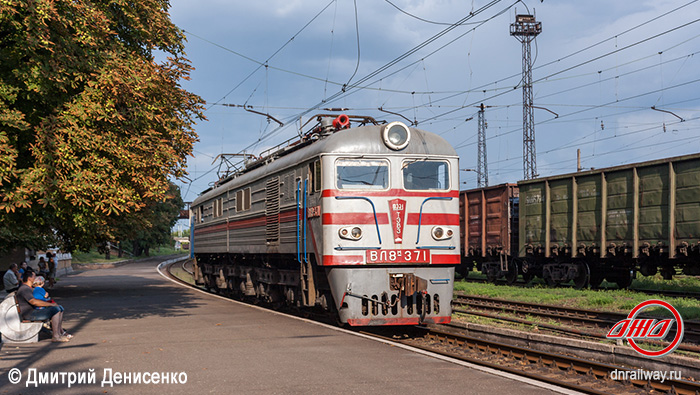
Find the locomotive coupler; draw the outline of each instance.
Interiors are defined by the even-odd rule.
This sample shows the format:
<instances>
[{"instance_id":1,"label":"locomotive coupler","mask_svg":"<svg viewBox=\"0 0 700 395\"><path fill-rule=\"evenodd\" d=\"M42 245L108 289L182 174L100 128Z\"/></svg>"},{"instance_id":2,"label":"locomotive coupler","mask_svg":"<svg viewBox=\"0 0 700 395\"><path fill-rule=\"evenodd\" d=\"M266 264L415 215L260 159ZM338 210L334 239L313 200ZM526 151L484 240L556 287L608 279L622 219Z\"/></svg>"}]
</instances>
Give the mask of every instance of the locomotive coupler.
<instances>
[{"instance_id":1,"label":"locomotive coupler","mask_svg":"<svg viewBox=\"0 0 700 395\"><path fill-rule=\"evenodd\" d=\"M399 291L399 298L404 295L409 297L418 292L422 293L427 292L427 280L419 277L411 273L389 273L389 288L393 291Z\"/></svg>"}]
</instances>

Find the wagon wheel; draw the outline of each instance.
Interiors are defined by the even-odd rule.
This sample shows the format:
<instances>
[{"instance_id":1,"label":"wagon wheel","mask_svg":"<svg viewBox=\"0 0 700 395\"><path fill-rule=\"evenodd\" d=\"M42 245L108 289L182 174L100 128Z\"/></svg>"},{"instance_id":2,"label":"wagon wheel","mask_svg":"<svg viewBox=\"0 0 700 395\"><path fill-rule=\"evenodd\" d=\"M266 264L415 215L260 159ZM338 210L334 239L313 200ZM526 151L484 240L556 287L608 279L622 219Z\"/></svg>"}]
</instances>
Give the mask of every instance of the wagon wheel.
<instances>
[{"instance_id":1,"label":"wagon wheel","mask_svg":"<svg viewBox=\"0 0 700 395\"><path fill-rule=\"evenodd\" d=\"M658 268L655 262L652 261L648 259L646 259L639 263L640 272L645 276L653 276L658 273Z\"/></svg>"},{"instance_id":2,"label":"wagon wheel","mask_svg":"<svg viewBox=\"0 0 700 395\"><path fill-rule=\"evenodd\" d=\"M577 266L578 272L577 276L573 280L575 289L581 289L587 286L590 278L590 269L586 263L579 263Z\"/></svg>"},{"instance_id":3,"label":"wagon wheel","mask_svg":"<svg viewBox=\"0 0 700 395\"><path fill-rule=\"evenodd\" d=\"M530 271L525 272L525 270L522 275L523 279L523 282L524 280L525 284L529 284L532 280L534 278L534 274Z\"/></svg>"},{"instance_id":4,"label":"wagon wheel","mask_svg":"<svg viewBox=\"0 0 700 395\"><path fill-rule=\"evenodd\" d=\"M456 270L462 277L463 279L467 279L469 274L473 269L474 268L474 264L475 263L472 262L468 263L463 263L458 266Z\"/></svg>"},{"instance_id":5,"label":"wagon wheel","mask_svg":"<svg viewBox=\"0 0 700 395\"><path fill-rule=\"evenodd\" d=\"M560 281L555 280L550 276L546 276L545 279L546 284L550 287L557 287L560 283Z\"/></svg>"},{"instance_id":6,"label":"wagon wheel","mask_svg":"<svg viewBox=\"0 0 700 395\"><path fill-rule=\"evenodd\" d=\"M499 273L498 271L493 269L494 268L490 268L486 271L487 281L487 282L491 283L496 284L499 277Z\"/></svg>"},{"instance_id":7,"label":"wagon wheel","mask_svg":"<svg viewBox=\"0 0 700 395\"><path fill-rule=\"evenodd\" d=\"M506 282L509 286L515 283L517 279L518 275L518 266L516 262L515 261L511 261L508 265L508 270L505 276Z\"/></svg>"},{"instance_id":8,"label":"wagon wheel","mask_svg":"<svg viewBox=\"0 0 700 395\"><path fill-rule=\"evenodd\" d=\"M616 277L615 282L621 290L622 289L627 289L631 284L634 278L634 272L632 270L622 273Z\"/></svg>"},{"instance_id":9,"label":"wagon wheel","mask_svg":"<svg viewBox=\"0 0 700 395\"><path fill-rule=\"evenodd\" d=\"M594 272L590 272L590 276L589 283L590 288L594 289L599 287L604 279L603 276L593 271Z\"/></svg>"}]
</instances>

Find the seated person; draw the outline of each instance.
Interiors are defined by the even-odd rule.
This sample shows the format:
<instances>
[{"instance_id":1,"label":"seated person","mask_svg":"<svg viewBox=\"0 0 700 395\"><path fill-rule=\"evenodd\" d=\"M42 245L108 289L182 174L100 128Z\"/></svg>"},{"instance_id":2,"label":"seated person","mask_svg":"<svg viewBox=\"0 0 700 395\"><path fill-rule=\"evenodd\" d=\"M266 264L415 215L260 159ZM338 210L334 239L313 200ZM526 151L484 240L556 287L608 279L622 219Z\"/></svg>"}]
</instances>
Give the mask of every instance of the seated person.
<instances>
[{"instance_id":1,"label":"seated person","mask_svg":"<svg viewBox=\"0 0 700 395\"><path fill-rule=\"evenodd\" d=\"M19 271L20 276L24 274L27 271L28 265L26 261L24 261L20 264L19 268L18 273Z\"/></svg>"},{"instance_id":2,"label":"seated person","mask_svg":"<svg viewBox=\"0 0 700 395\"><path fill-rule=\"evenodd\" d=\"M3 277L4 288L8 294L17 290L19 286L19 280L21 277L18 271L18 266L16 263L12 263L7 271Z\"/></svg>"},{"instance_id":3,"label":"seated person","mask_svg":"<svg viewBox=\"0 0 700 395\"><path fill-rule=\"evenodd\" d=\"M55 303L49 296L49 294L43 287L45 283L44 277L40 276L36 276L33 283L33 295L35 299L47 302ZM64 308L58 304L61 312L64 311ZM45 307L36 307L36 309L42 309Z\"/></svg>"},{"instance_id":4,"label":"seated person","mask_svg":"<svg viewBox=\"0 0 700 395\"><path fill-rule=\"evenodd\" d=\"M32 286L36 276L33 271L27 270L22 277L22 282L16 294L22 320L39 321L50 319L52 331L52 342L66 342L70 340L71 336L64 332L62 327L63 315L63 309L55 303L48 302L34 298ZM37 307L47 307L42 309L37 309Z\"/></svg>"}]
</instances>

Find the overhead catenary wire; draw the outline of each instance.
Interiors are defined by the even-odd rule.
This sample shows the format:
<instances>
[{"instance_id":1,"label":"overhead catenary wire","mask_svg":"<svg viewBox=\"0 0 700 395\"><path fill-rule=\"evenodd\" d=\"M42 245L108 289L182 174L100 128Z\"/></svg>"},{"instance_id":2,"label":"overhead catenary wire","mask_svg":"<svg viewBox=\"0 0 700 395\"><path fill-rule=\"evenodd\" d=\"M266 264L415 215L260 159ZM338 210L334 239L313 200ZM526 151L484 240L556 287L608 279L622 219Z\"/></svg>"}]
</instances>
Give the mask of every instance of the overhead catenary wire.
<instances>
[{"instance_id":1,"label":"overhead catenary wire","mask_svg":"<svg viewBox=\"0 0 700 395\"><path fill-rule=\"evenodd\" d=\"M559 119L567 117L584 112L599 108L603 106L630 100L641 97L658 93L662 90L660 89L654 89L656 90L649 91L624 98L603 104L597 105L580 110L565 114L560 115L557 119ZM694 84L700 82L700 79L694 79L696 80L689 81L664 88L663 90L673 89L687 85ZM548 123L554 120L556 118L550 118L550 119L539 121L535 124L538 125ZM517 132L522 129L514 129L512 130L498 135L501 136ZM460 144L455 147L455 149L463 148L465 145ZM494 136L490 138L496 138Z\"/></svg>"},{"instance_id":2,"label":"overhead catenary wire","mask_svg":"<svg viewBox=\"0 0 700 395\"><path fill-rule=\"evenodd\" d=\"M402 13L410 17L426 23L438 25L448 25L446 26L452 25L451 23L443 22L438 22L429 20L422 18L410 13L399 7L395 4L389 0L385 0L385 2L389 4L397 10ZM479 21L475 22L466 22L461 25L469 25L478 24L481 22Z\"/></svg>"},{"instance_id":3,"label":"overhead catenary wire","mask_svg":"<svg viewBox=\"0 0 700 395\"><path fill-rule=\"evenodd\" d=\"M337 0L332 0L298 31L262 63L256 61L239 53L232 51L231 52L243 57L256 63L258 63L258 67L254 70L246 77L242 81L237 84L221 98L207 108L210 108L223 100L232 93L238 88L261 68L264 67L268 67L268 63L279 53L286 47L314 21L327 9ZM222 48L229 50L223 47Z\"/></svg>"},{"instance_id":4,"label":"overhead catenary wire","mask_svg":"<svg viewBox=\"0 0 700 395\"><path fill-rule=\"evenodd\" d=\"M675 8L626 30L559 58L534 67L533 71L562 61L624 35L666 16L678 11L700 0L694 0L685 4ZM461 94L497 90L506 90L513 89L509 87L490 89L483 89L490 85L496 85L516 77L521 77L521 73L517 73L500 79L465 91L420 91L382 88L375 88L371 86L362 86L361 89L384 91L405 94ZM266 62L257 60L200 36L188 30L182 30L187 34L259 65L264 66ZM310 75L266 64L269 69L294 75L342 87L344 83ZM486 21L479 21L472 24L480 24ZM253 71L257 72L259 68ZM234 90L239 86L237 85Z\"/></svg>"},{"instance_id":5,"label":"overhead catenary wire","mask_svg":"<svg viewBox=\"0 0 700 395\"><path fill-rule=\"evenodd\" d=\"M302 112L289 119L297 119L313 111L318 108L333 102L336 99L348 93L349 91L362 86L366 82L395 65L443 36L459 26L459 24L471 19L503 0L493 0L479 9L471 13L454 24L444 29L440 32L432 36L426 40L380 67L354 83L349 85L332 95L327 99L322 101ZM278 127L267 134L264 138L268 138L273 136L286 127ZM251 144L243 150L250 148Z\"/></svg>"},{"instance_id":6,"label":"overhead catenary wire","mask_svg":"<svg viewBox=\"0 0 700 395\"><path fill-rule=\"evenodd\" d=\"M260 140L265 138L270 135L274 135L275 130L274 129L265 133L264 136L260 136L261 138ZM355 89L376 89L376 88L364 85L356 86ZM427 121L423 120L422 122L436 121L440 119L445 119L449 116L444 116L442 117L435 117L434 119ZM419 102L419 105L415 105L410 108L421 108L421 107L425 108L427 106L423 105L421 106ZM435 104L440 98L434 99L436 100L431 100L429 104ZM402 93L407 93L407 91L403 91L397 90L397 92ZM429 92L420 92L424 94L426 93L430 94L434 91ZM604 106L613 107L613 106L609 104L605 104ZM300 110L297 108L290 108L293 110ZM563 120L557 122L567 122L569 121ZM290 116L289 118L295 118L296 113L294 116ZM550 81L549 80L541 82L545 83ZM357 83L357 80L353 85L354 87ZM695 3L695 1L688 3L689 4ZM666 60L662 63L666 64ZM600 108L599 106L595 108ZM399 106L395 108L400 108ZM656 18L660 18L660 16ZM461 119L462 117L458 117ZM476 90L471 91L477 91ZM343 97L343 95L340 96ZM434 106L429 106L432 107ZM367 107L370 108L372 107ZM391 107L386 107L389 108ZM435 114L438 115L440 114ZM280 128L275 128L278 129ZM502 135L504 134L499 134Z\"/></svg>"},{"instance_id":7,"label":"overhead catenary wire","mask_svg":"<svg viewBox=\"0 0 700 395\"><path fill-rule=\"evenodd\" d=\"M275 128L243 149L245 151L264 140L273 136L280 131L286 129L289 124L289 120L297 119L320 107L336 98L341 96L349 91L362 86L362 84L385 71L443 36L462 24L485 11L503 0L493 0L472 13L439 32L413 48L374 71L354 83L339 91L327 99L323 100L312 107L300 113L287 118L286 125ZM226 95L212 104L209 108L218 104L234 90L238 88L244 82L240 82ZM263 63L258 65L255 71L245 78L246 81L255 72L268 62L271 58L281 50L281 48ZM312 20L312 21L333 3L331 2L320 12ZM310 21L305 27L309 25Z\"/></svg>"}]
</instances>

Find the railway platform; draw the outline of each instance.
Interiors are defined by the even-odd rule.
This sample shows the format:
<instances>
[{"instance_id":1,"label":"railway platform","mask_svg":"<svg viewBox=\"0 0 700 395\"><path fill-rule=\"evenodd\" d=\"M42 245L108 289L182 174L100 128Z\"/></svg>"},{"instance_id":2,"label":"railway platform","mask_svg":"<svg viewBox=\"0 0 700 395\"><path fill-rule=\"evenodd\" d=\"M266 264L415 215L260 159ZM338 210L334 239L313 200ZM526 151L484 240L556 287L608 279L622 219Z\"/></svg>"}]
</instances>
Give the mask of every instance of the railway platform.
<instances>
[{"instance_id":1,"label":"railway platform","mask_svg":"<svg viewBox=\"0 0 700 395\"><path fill-rule=\"evenodd\" d=\"M3 344L0 353L0 393L278 393L333 394L337 393L428 394L462 393L479 394L507 393L526 394L568 393L563 390L443 360L355 335L342 330L275 313L180 286L162 277L156 270L163 258L132 263L108 269L82 271L63 277L51 295L66 308L64 327L75 336L69 343L53 343L47 338L31 344Z\"/></svg>"}]
</instances>

